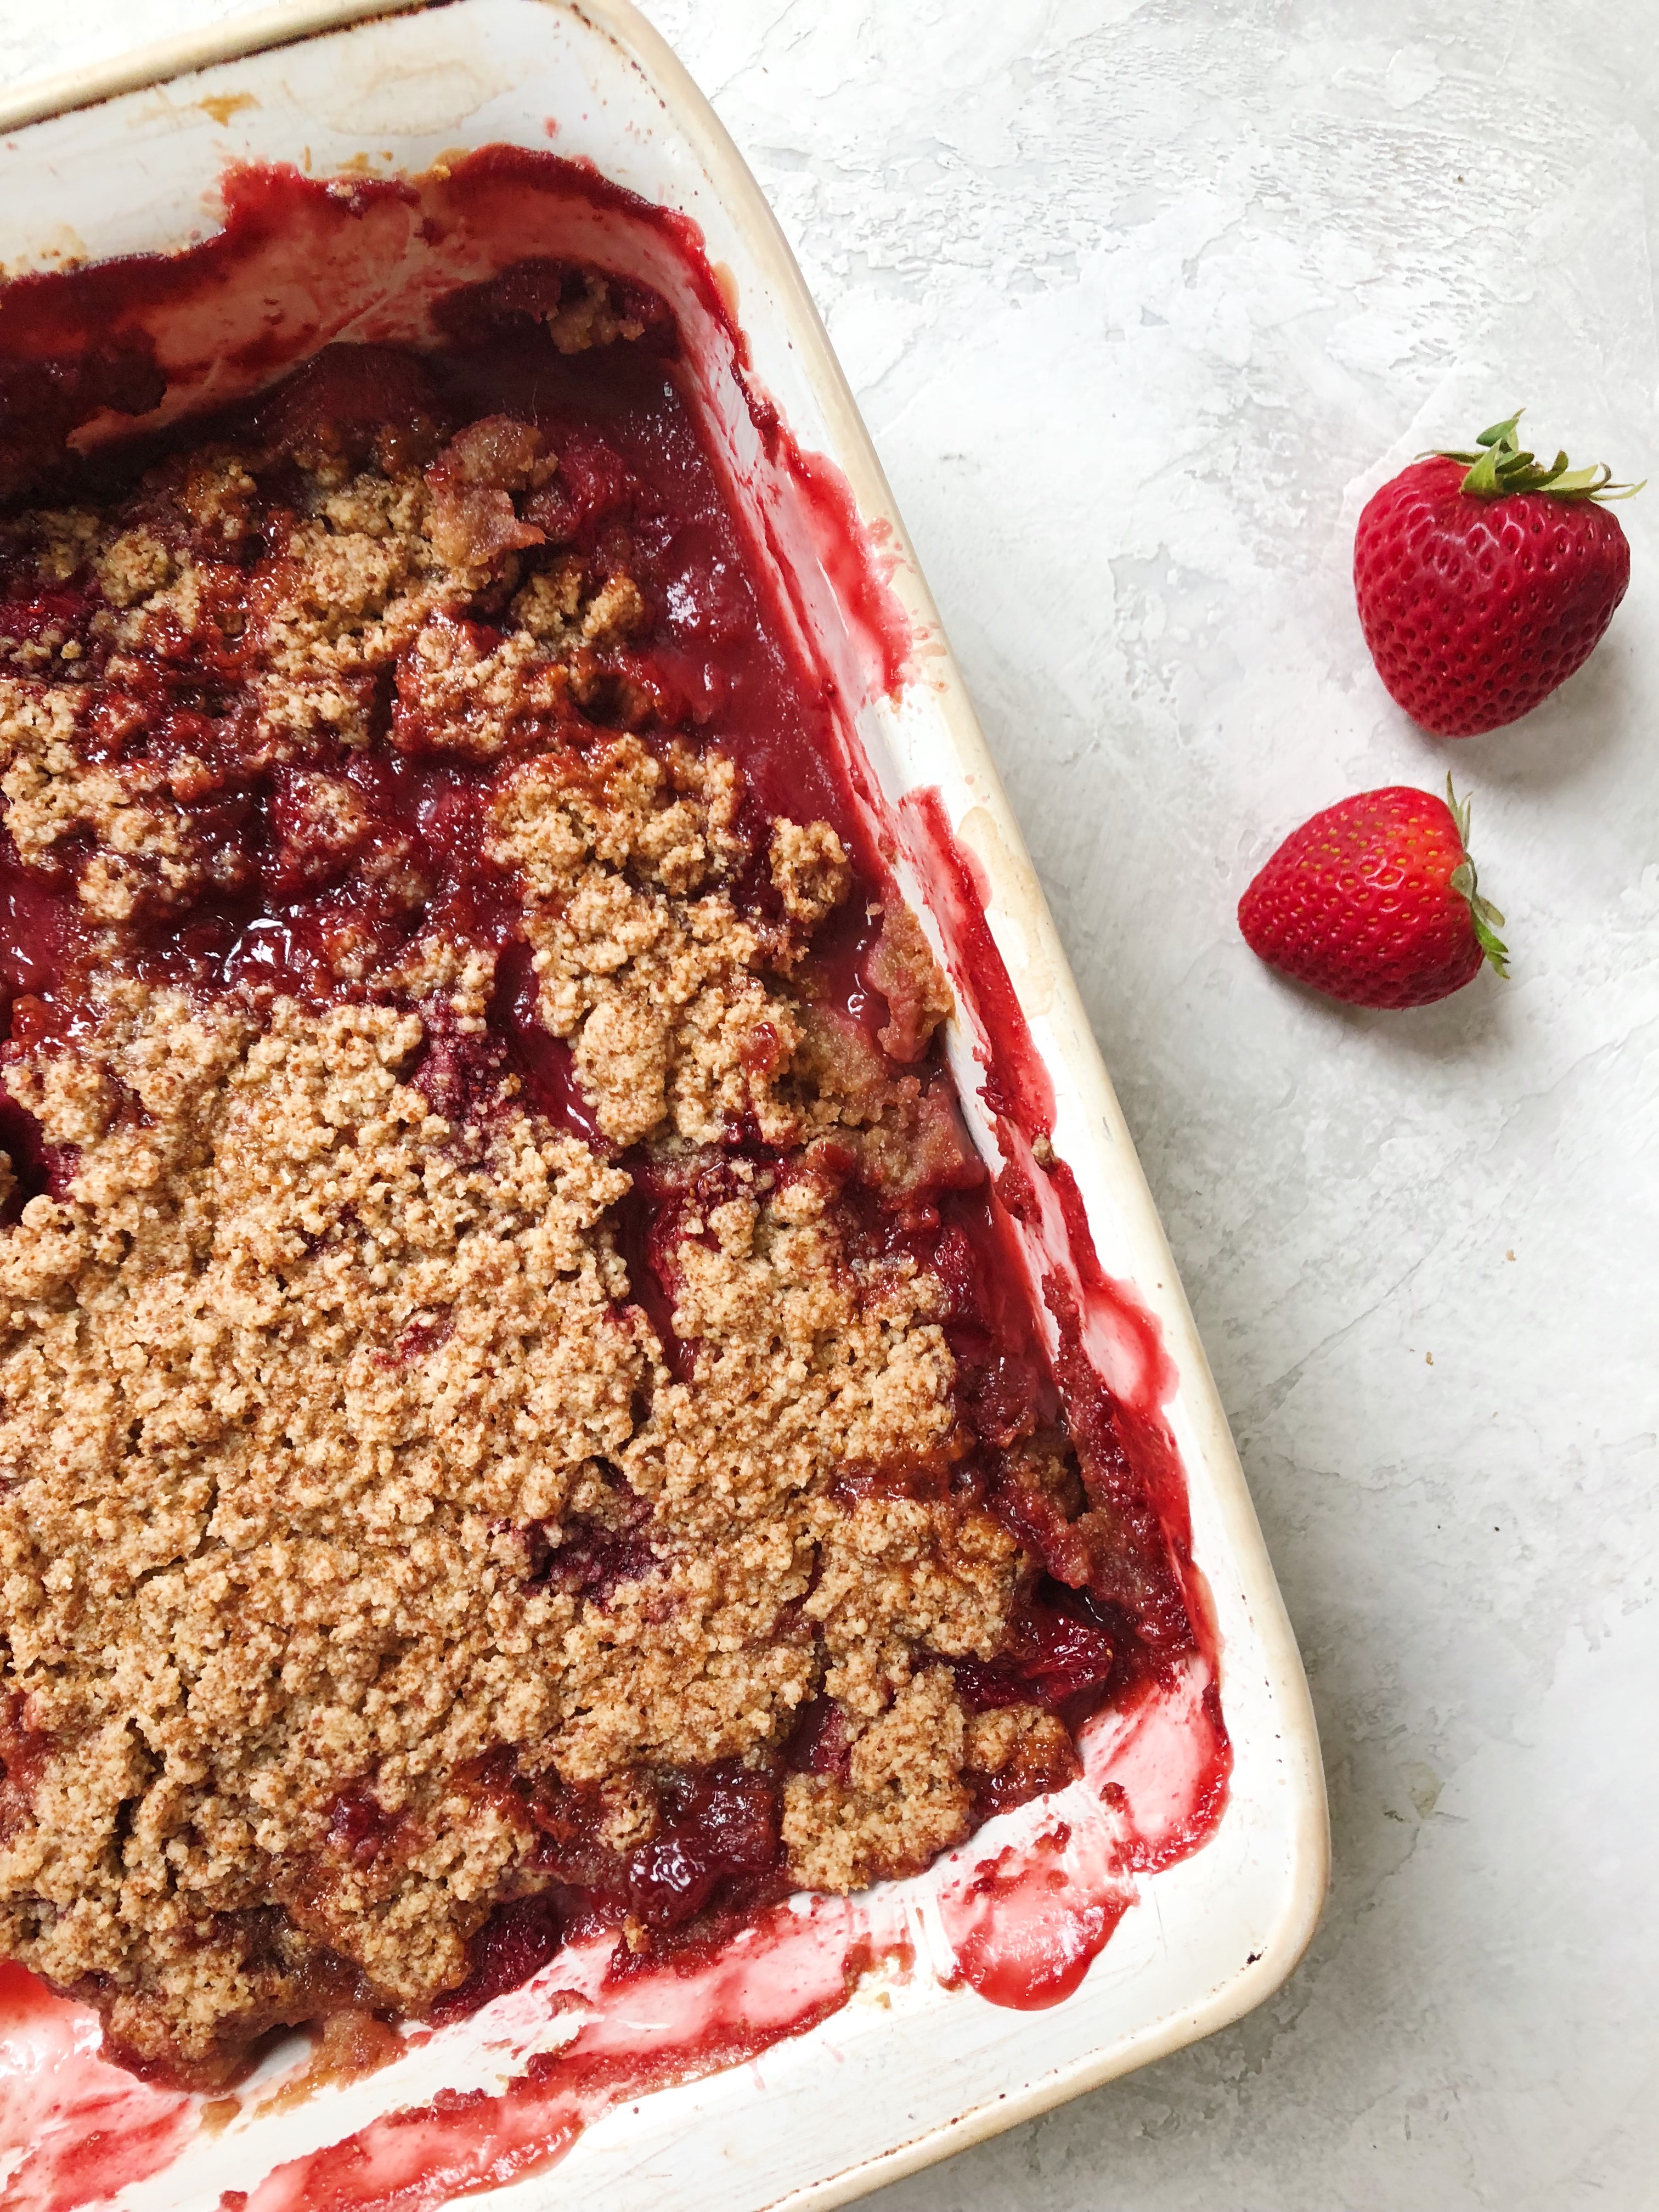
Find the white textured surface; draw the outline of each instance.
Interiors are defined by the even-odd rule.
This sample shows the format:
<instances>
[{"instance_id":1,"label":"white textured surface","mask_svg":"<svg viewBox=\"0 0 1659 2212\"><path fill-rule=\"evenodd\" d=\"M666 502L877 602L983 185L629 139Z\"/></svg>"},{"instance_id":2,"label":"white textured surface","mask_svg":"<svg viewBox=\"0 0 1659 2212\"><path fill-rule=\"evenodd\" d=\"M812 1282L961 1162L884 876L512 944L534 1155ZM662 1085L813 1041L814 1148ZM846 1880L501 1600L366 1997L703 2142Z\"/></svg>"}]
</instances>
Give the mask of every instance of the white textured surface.
<instances>
[{"instance_id":1,"label":"white textured surface","mask_svg":"<svg viewBox=\"0 0 1659 2212\"><path fill-rule=\"evenodd\" d=\"M1458 747L1432 745L1392 709L1365 660L1346 582L1352 525L1364 495L1407 455L1528 402L1541 441L1659 475L1659 380L1648 216L1659 81L1649 0L655 0L650 10L711 93L780 210L864 405L1042 871L1208 1343L1311 1674L1331 1779L1337 1880L1325 1927L1290 1988L1237 2029L886 2193L883 2212L1569 2212L1659 2207L1659 1922L1649 1869L1659 1787L1659 1605L1654 1603L1659 1413L1659 753L1652 736L1659 490L1623 510L1636 564L1632 595L1590 668L1524 725ZM1293 822L1344 792L1394 780L1437 783L1449 761L1473 792L1483 883L1508 913L1516 977L1405 1018L1346 1014L1280 988L1243 950L1231 914L1250 870ZM82 0L60 14L0 0L0 71L9 82L240 9L211 0Z\"/></svg>"}]
</instances>

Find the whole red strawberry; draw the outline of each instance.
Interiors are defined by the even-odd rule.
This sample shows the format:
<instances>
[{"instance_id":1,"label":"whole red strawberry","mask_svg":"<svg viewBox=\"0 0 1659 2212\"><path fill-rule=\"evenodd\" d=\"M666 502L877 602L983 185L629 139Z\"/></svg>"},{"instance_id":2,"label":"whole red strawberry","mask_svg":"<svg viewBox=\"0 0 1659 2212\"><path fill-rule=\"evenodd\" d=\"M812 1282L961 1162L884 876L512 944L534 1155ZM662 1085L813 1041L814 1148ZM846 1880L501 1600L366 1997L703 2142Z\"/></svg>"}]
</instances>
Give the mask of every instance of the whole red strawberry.
<instances>
[{"instance_id":1,"label":"whole red strawberry","mask_svg":"<svg viewBox=\"0 0 1659 2212\"><path fill-rule=\"evenodd\" d=\"M1413 787L1390 787L1351 797L1311 817L1285 841L1256 875L1238 904L1239 925L1248 944L1264 961L1296 979L1350 1004L1402 1009L1444 998L1473 980L1486 959L1504 975L1507 951L1493 933L1504 917L1480 895L1468 848L1468 805L1456 800L1448 779L1448 801Z\"/></svg>"},{"instance_id":2,"label":"whole red strawberry","mask_svg":"<svg viewBox=\"0 0 1659 2212\"><path fill-rule=\"evenodd\" d=\"M1599 501L1640 489L1611 484L1605 466L1571 471L1562 453L1552 466L1539 464L1516 440L1518 415L1480 434L1477 451L1438 453L1420 459L1384 485L1365 506L1355 536L1354 583L1360 620L1375 665L1392 697L1418 722L1438 737L1465 737L1504 726L1539 704L1582 665L1601 637L1628 585L1630 549L1620 523Z\"/></svg>"}]
</instances>

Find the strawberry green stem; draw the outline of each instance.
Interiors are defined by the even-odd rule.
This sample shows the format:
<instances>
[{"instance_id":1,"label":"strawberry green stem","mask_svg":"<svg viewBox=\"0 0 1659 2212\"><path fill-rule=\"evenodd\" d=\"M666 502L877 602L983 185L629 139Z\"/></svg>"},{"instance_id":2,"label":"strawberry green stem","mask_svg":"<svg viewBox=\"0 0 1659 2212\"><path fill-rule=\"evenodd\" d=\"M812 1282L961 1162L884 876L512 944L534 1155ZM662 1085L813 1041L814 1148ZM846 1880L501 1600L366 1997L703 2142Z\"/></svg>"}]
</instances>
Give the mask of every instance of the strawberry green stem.
<instances>
[{"instance_id":1,"label":"strawberry green stem","mask_svg":"<svg viewBox=\"0 0 1659 2212\"><path fill-rule=\"evenodd\" d=\"M1531 452L1519 447L1517 429L1521 410L1479 434L1475 450L1437 449L1436 457L1450 459L1470 465L1460 487L1462 493L1479 497L1498 497L1520 492L1540 492L1562 500L1584 499L1607 501L1627 498L1642 489L1646 480L1634 484L1615 483L1605 462L1577 470L1570 468L1565 452L1559 452L1553 465L1540 464Z\"/></svg>"},{"instance_id":2,"label":"strawberry green stem","mask_svg":"<svg viewBox=\"0 0 1659 2212\"><path fill-rule=\"evenodd\" d=\"M1449 773L1447 779L1447 802L1454 820L1464 856L1449 878L1450 887L1464 897L1469 907L1476 936L1486 958L1501 977L1508 979L1508 949L1496 933L1504 923L1504 915L1479 892L1475 865L1468 850L1470 800L1457 798Z\"/></svg>"}]
</instances>

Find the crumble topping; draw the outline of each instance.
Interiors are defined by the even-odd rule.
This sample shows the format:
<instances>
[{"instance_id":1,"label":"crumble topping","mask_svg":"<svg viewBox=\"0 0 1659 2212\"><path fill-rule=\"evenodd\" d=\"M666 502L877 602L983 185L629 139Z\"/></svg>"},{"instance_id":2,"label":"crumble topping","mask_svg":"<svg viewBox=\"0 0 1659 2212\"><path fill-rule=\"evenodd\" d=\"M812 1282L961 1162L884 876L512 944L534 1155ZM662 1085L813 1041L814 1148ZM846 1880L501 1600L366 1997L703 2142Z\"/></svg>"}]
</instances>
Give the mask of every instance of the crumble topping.
<instances>
[{"instance_id":1,"label":"crumble topping","mask_svg":"<svg viewBox=\"0 0 1659 2212\"><path fill-rule=\"evenodd\" d=\"M840 1890L920 1869L986 1815L1076 1772L1071 1723L1104 1693L1121 1639L1081 1598L1133 1535L1146 1587L1163 1569L1077 1455L1036 1358L1006 1334L951 1200L984 1184L933 1040L951 999L916 918L862 873L842 825L767 811L665 641L667 525L604 441L499 409L466 415L419 362L333 353L234 424L97 499L0 520L0 853L11 895L50 907L51 984L11 983L0 1184L0 1951L100 2005L118 2051L202 2083L228 2078L270 2024L476 2002L495 1917L533 1903L555 1931L617 1925L634 1950L799 1886ZM556 274L501 295L563 357L647 329L599 280ZM864 951L850 996L818 948L863 915Z\"/></svg>"},{"instance_id":2,"label":"crumble topping","mask_svg":"<svg viewBox=\"0 0 1659 2212\"><path fill-rule=\"evenodd\" d=\"M709 881L716 867L733 860L737 774L730 760L698 759L678 746L660 763L632 738L600 744L577 763L540 756L513 773L495 799L485 854L519 871L533 897L524 922L540 983L539 1015L551 1034L573 1042L576 1071L605 1134L623 1146L649 1135L666 1116L677 1133L694 1142L716 1142L730 1117L750 1109L767 1143L788 1143L799 1120L775 1095L775 1079L788 1069L799 1034L793 1012L761 973L778 949L777 935L739 917L728 887Z\"/></svg>"},{"instance_id":3,"label":"crumble topping","mask_svg":"<svg viewBox=\"0 0 1659 2212\"><path fill-rule=\"evenodd\" d=\"M10 1820L0 1862L5 1947L64 1986L108 1977L113 2032L140 2053L210 2045L227 2014L278 2017L295 2001L308 1937L358 1968L380 1997L416 2007L465 1976L468 1939L538 1840L529 1814L471 1772L508 1747L526 1771L620 1790L638 1833L650 1815L626 1796L641 1766L712 1763L775 1748L821 1687L878 1731L835 1808L861 1855L828 1860L790 1797L791 1874L822 1887L924 1861L963 1813L961 1711L938 1668L912 1679L915 1648L992 1656L1012 1590L1014 1544L994 1522L913 1503L842 1509L827 1492L842 1466L948 1450L954 1418L936 1285L909 1264L849 1265L821 1188L707 1164L736 1194L681 1220L674 1330L701 1345L693 1379L672 1382L606 1223L630 1178L500 1091L477 1120L452 1124L418 1085L430 1032L417 1012L352 1005L315 1014L279 998L262 1020L132 984L113 992L92 1039L11 1060L6 1086L77 1164L60 1198L31 1197L0 1250L1 1545L11 1676L27 1686L13 1724L52 1743L27 1816ZM546 1572L575 1527L615 1522L618 1498L647 1504L630 1577L598 1599ZM955 1717L928 1756L951 1769L939 1804L913 1814L887 1706ZM376 1814L397 1825L398 1849L362 1866L334 1842L340 1793L369 1773ZM274 1898L293 1926L281 1958L256 1916ZM475 975L444 1006L449 1018L479 995Z\"/></svg>"}]
</instances>

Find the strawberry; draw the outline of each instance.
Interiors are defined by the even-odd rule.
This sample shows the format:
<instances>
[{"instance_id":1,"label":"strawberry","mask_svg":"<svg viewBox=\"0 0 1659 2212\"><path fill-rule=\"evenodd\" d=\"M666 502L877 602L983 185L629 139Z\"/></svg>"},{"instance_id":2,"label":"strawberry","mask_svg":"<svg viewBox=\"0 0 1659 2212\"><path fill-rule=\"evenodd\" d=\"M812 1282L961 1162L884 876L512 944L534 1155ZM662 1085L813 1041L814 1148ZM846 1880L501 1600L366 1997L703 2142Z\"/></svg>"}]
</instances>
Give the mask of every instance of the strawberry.
<instances>
[{"instance_id":1,"label":"strawberry","mask_svg":"<svg viewBox=\"0 0 1659 2212\"><path fill-rule=\"evenodd\" d=\"M1443 999L1472 981L1486 960L1505 975L1507 951L1493 932L1504 918L1477 890L1475 868L1468 851L1468 804L1456 800L1449 777L1446 800L1413 787L1390 787L1350 797L1317 814L1290 835L1257 873L1238 904L1239 926L1250 949L1279 970L1349 1004L1401 1009Z\"/></svg>"},{"instance_id":2,"label":"strawberry","mask_svg":"<svg viewBox=\"0 0 1659 2212\"><path fill-rule=\"evenodd\" d=\"M1517 445L1517 415L1480 434L1477 450L1423 456L1381 488L1362 512L1354 542L1354 584L1360 620L1375 665L1391 696L1417 721L1437 737L1465 737L1503 726L1536 706L1582 665L1604 633L1628 586L1629 547L1619 521L1601 502L1641 489L1610 483L1605 465L1571 471L1565 453L1547 466Z\"/></svg>"}]
</instances>

